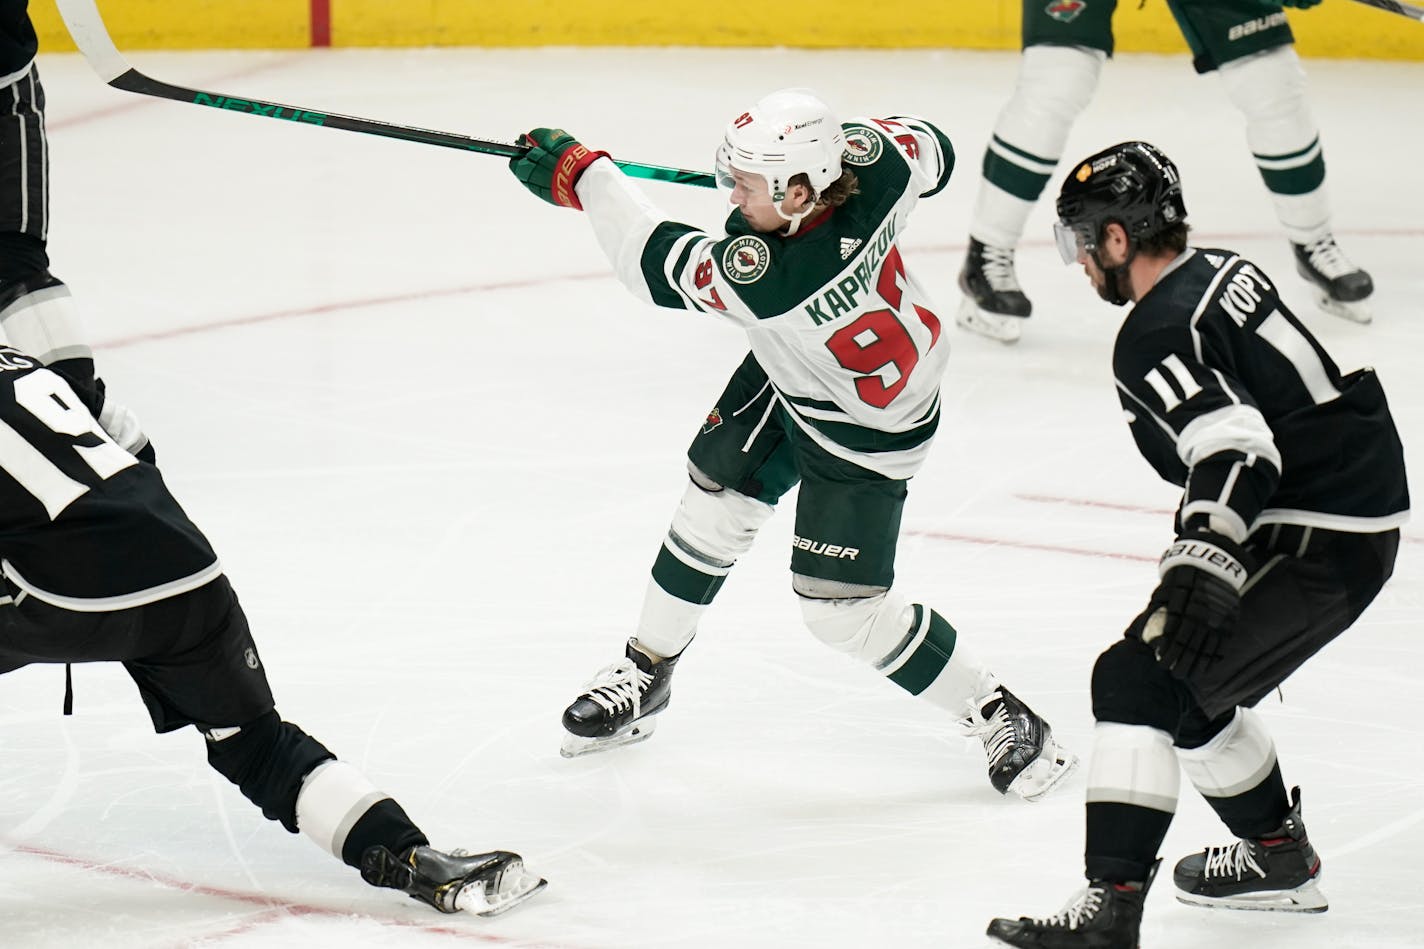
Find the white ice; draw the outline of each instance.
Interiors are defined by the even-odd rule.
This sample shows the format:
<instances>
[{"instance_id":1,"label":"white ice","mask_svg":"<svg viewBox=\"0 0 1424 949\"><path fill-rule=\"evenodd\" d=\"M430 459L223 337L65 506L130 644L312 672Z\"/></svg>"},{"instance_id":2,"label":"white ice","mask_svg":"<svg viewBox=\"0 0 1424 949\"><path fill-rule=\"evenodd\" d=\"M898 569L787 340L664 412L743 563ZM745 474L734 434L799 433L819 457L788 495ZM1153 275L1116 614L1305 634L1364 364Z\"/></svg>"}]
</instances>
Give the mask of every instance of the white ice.
<instances>
[{"instance_id":1,"label":"white ice","mask_svg":"<svg viewBox=\"0 0 1424 949\"><path fill-rule=\"evenodd\" d=\"M108 90L75 56L44 55L54 172L51 259L84 308L110 388L144 418L173 489L215 544L246 606L282 711L397 796L439 846L515 849L552 882L540 898L497 920L441 916L395 892L373 890L328 855L266 820L207 766L195 732L157 736L121 667L76 667L76 715L61 718L61 669L33 666L0 679L0 945L21 947L495 946L594 949L980 946L990 916L1052 913L1081 885L1083 775L1037 806L1000 798L984 780L982 752L954 735L949 718L813 641L801 626L787 576L790 511L780 513L729 581L679 671L675 700L652 741L608 755L561 760L559 712L591 673L618 657L636 616L652 558L684 483L683 450L745 349L740 332L688 314L642 307L613 280L581 216L536 202L490 157L242 116ZM1117 406L1107 358L1118 317L1050 247L1048 201L1034 212L1019 271L1038 309L1014 349L953 329L958 271L984 143L1015 76L1013 54L541 49L133 54L133 63L161 80L502 140L536 125L561 125L621 158L705 170L725 119L773 87L810 84L846 115L916 112L937 120L960 150L948 192L923 204L904 244L906 259L934 291L953 348L940 441L910 496L897 570L904 590L934 605L1079 754L1090 749L1089 669L1150 592L1176 494L1137 457ZM1416 470L1424 470L1424 213L1416 100L1424 64L1310 62L1341 244L1377 278L1377 321L1365 328L1318 313L1293 269L1234 112L1217 83L1177 57L1119 57L1067 146L1067 161L1129 137L1155 141L1181 164L1198 243L1230 245L1259 261L1344 367L1378 366ZM1317 917L1214 913L1176 904L1166 872L1148 901L1145 947L1390 948L1424 945L1424 787L1420 528L1408 528L1395 579L1361 621L1262 706L1322 857L1331 912ZM1164 861L1227 838L1208 808L1185 789ZM716 227L724 200L709 190L647 184L672 217Z\"/></svg>"}]
</instances>

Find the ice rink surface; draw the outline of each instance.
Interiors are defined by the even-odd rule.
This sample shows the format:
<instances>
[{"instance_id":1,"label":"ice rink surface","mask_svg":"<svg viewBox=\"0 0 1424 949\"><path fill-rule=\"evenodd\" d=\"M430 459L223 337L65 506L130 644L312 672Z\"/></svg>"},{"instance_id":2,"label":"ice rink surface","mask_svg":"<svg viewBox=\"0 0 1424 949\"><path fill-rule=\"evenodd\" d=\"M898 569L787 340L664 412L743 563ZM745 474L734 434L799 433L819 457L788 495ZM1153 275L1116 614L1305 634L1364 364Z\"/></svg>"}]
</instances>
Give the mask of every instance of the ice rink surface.
<instances>
[{"instance_id":1,"label":"ice rink surface","mask_svg":"<svg viewBox=\"0 0 1424 949\"><path fill-rule=\"evenodd\" d=\"M173 490L213 541L247 609L282 711L396 796L441 847L517 849L551 884L538 899L497 920L441 916L393 891L376 891L308 842L268 822L207 766L195 732L155 736L133 686L117 665L75 668L76 715L61 718L62 670L31 666L0 681L0 944L19 947L499 946L581 949L976 948L990 916L1052 913L1081 885L1083 771L1039 805L999 798L984 779L982 750L957 736L948 717L815 642L802 628L787 573L791 515L781 511L731 578L679 670L675 701L651 742L598 757L559 759L559 712L592 673L622 654L658 544L684 485L683 450L745 350L741 333L704 317L640 306L612 279L583 219L532 199L494 158L206 110L106 89L75 55L40 58L50 102L53 266L82 304L110 390L142 416ZM932 605L1084 756L1091 746L1088 671L1149 594L1177 495L1137 456L1117 405L1107 359L1119 318L1051 248L1049 201L1035 210L1018 269L1037 310L1016 348L953 329L959 270L983 146L1016 72L1010 53L532 49L131 55L160 80L507 141L533 125L560 125L620 158L707 170L724 122L770 89L810 84L845 116L918 112L942 125L960 152L947 192L922 204L903 242L906 261L935 294L953 348L939 443L909 497L898 569L901 588ZM1376 277L1376 323L1362 328L1318 313L1294 270L1233 110L1215 78L1195 76L1185 57L1119 57L1067 145L1067 162L1129 137L1154 141L1181 165L1197 245L1230 245L1258 262L1345 368L1378 367L1416 471L1424 471L1424 191L1417 103L1424 64L1310 62L1341 246ZM1167 871L1149 898L1143 946L1390 949L1424 945L1418 866L1424 849L1421 528L1407 527L1396 576L1363 620L1261 706L1322 857L1331 910L1322 916L1213 913L1176 904ZM1227 838L1207 807L1186 787L1164 861ZM647 184L672 217L715 229L726 206L713 191Z\"/></svg>"}]
</instances>

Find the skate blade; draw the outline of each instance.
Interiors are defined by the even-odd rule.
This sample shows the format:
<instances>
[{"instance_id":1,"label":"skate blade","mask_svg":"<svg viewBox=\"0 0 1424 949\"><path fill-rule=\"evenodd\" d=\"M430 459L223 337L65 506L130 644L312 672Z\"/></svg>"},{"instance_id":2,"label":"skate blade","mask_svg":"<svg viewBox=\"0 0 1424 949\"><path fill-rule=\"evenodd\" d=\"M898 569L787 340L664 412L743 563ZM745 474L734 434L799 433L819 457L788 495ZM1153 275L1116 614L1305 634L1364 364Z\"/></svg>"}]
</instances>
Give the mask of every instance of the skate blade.
<instances>
[{"instance_id":1,"label":"skate blade","mask_svg":"<svg viewBox=\"0 0 1424 949\"><path fill-rule=\"evenodd\" d=\"M982 336L1008 344L1016 343L1020 339L1024 318L1000 315L983 311L971 298L965 298L956 316L956 323L959 327Z\"/></svg>"},{"instance_id":2,"label":"skate blade","mask_svg":"<svg viewBox=\"0 0 1424 949\"><path fill-rule=\"evenodd\" d=\"M1368 324L1372 322L1373 316L1373 308L1368 300L1349 302L1338 301L1326 294L1322 293L1317 296L1317 304L1325 313L1359 324Z\"/></svg>"},{"instance_id":3,"label":"skate blade","mask_svg":"<svg viewBox=\"0 0 1424 949\"><path fill-rule=\"evenodd\" d=\"M1175 895L1179 902L1189 905L1217 909L1298 913L1321 913L1328 909L1328 900L1319 888L1318 877L1299 887L1289 890L1244 894L1231 897L1213 898L1179 892Z\"/></svg>"},{"instance_id":4,"label":"skate blade","mask_svg":"<svg viewBox=\"0 0 1424 949\"><path fill-rule=\"evenodd\" d=\"M656 720L650 717L636 721L627 731L603 738L586 738L566 732L560 748L560 756L566 758L574 758L610 750L644 741L652 735L656 726Z\"/></svg>"},{"instance_id":5,"label":"skate blade","mask_svg":"<svg viewBox=\"0 0 1424 949\"><path fill-rule=\"evenodd\" d=\"M456 909L483 917L493 917L503 913L534 896L547 885L547 881L527 871L521 859L516 858L503 867L493 880L469 885L460 891L456 899Z\"/></svg>"},{"instance_id":6,"label":"skate blade","mask_svg":"<svg viewBox=\"0 0 1424 949\"><path fill-rule=\"evenodd\" d=\"M1010 784L1008 790L1031 802L1037 801L1055 789L1077 768L1078 757L1064 750L1050 739L1049 745Z\"/></svg>"}]
</instances>

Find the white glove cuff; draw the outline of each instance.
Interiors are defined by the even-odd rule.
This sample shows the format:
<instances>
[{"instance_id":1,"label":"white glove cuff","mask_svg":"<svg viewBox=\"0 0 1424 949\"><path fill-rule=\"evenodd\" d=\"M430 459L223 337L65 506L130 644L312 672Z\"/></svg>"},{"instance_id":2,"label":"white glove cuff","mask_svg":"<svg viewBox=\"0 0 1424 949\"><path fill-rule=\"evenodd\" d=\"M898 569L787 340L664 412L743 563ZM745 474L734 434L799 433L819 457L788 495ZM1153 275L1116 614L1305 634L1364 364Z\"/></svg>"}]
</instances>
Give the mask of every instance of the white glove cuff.
<instances>
[{"instance_id":1,"label":"white glove cuff","mask_svg":"<svg viewBox=\"0 0 1424 949\"><path fill-rule=\"evenodd\" d=\"M1163 554L1159 562L1159 576L1165 576L1170 569L1180 566L1190 566L1216 576L1239 593L1243 587L1248 575L1245 565L1233 554L1214 544L1198 538L1179 538Z\"/></svg>"}]
</instances>

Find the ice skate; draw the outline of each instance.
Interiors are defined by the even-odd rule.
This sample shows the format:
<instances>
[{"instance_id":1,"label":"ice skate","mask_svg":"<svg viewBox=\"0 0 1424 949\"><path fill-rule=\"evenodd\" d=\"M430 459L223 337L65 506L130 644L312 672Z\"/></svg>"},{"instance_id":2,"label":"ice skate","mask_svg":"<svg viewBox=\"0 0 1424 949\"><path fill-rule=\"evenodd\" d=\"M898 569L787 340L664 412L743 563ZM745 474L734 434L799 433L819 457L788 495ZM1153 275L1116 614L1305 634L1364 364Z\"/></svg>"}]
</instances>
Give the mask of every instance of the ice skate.
<instances>
[{"instance_id":1,"label":"ice skate","mask_svg":"<svg viewBox=\"0 0 1424 949\"><path fill-rule=\"evenodd\" d=\"M1093 881L1058 913L1048 917L1021 917L1016 920L997 918L992 920L986 934L997 943L1024 949L1138 949L1140 928L1146 894L1158 867L1155 862L1146 881L1140 885Z\"/></svg>"},{"instance_id":2,"label":"ice skate","mask_svg":"<svg viewBox=\"0 0 1424 949\"><path fill-rule=\"evenodd\" d=\"M1178 901L1192 905L1249 910L1316 913L1328 910L1328 902L1318 886L1321 870L1321 861L1310 843L1301 818L1300 792L1298 788L1292 790L1292 808L1279 828L1262 838L1238 841L1232 845L1213 847L1184 858L1176 864L1174 875Z\"/></svg>"},{"instance_id":3,"label":"ice skate","mask_svg":"<svg viewBox=\"0 0 1424 949\"><path fill-rule=\"evenodd\" d=\"M988 772L991 783L1002 795L1011 791L1029 801L1037 800L1058 785L1076 766L1078 758L1056 745L1049 724L1000 683L991 679L986 681L980 695L968 702L969 714L961 723L968 734L981 740L988 758Z\"/></svg>"},{"instance_id":4,"label":"ice skate","mask_svg":"<svg viewBox=\"0 0 1424 949\"><path fill-rule=\"evenodd\" d=\"M1358 323L1366 324L1372 321L1373 311L1368 299L1373 294L1373 282L1369 274L1352 263L1339 248L1332 236L1328 235L1308 244L1292 244L1298 273L1312 284L1317 293L1317 304L1328 313Z\"/></svg>"},{"instance_id":5,"label":"ice skate","mask_svg":"<svg viewBox=\"0 0 1424 949\"><path fill-rule=\"evenodd\" d=\"M966 258L958 279L964 298L956 318L957 324L966 330L1006 343L1014 343L1020 338L1023 321L1031 314L1032 306L1019 285L1014 271L1014 249L989 246L971 238Z\"/></svg>"},{"instance_id":6,"label":"ice skate","mask_svg":"<svg viewBox=\"0 0 1424 949\"><path fill-rule=\"evenodd\" d=\"M518 853L499 851L472 855L459 850L446 853L427 846L412 847L398 856L385 846L368 848L363 855L361 872L363 879L374 886L398 889L444 913L467 912L486 917L500 914L535 895L548 882L526 870Z\"/></svg>"},{"instance_id":7,"label":"ice skate","mask_svg":"<svg viewBox=\"0 0 1424 949\"><path fill-rule=\"evenodd\" d=\"M674 656L656 662L636 648L636 639L630 639L626 648L626 658L600 671L587 685L584 692L565 710L562 721L566 732L560 751L562 756L570 758L636 743L647 739L653 733L656 723L653 717L666 708L670 699L670 680L679 656Z\"/></svg>"}]
</instances>

